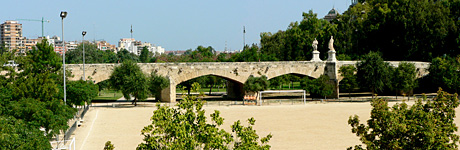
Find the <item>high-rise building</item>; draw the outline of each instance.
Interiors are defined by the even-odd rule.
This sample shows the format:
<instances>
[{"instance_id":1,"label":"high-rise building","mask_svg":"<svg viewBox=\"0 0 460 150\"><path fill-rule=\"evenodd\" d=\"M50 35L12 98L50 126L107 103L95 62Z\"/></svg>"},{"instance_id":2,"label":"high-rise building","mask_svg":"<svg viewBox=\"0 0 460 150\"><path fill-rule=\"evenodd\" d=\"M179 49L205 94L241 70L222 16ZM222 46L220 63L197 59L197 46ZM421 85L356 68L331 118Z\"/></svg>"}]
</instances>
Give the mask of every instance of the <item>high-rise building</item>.
<instances>
[{"instance_id":1,"label":"high-rise building","mask_svg":"<svg viewBox=\"0 0 460 150\"><path fill-rule=\"evenodd\" d=\"M14 21L10 20L8 21L6 21L2 24L0 24L0 30L1 28L0 35L0 42L5 43L5 45L8 49L13 50L25 49L22 41L23 40L22 33L22 23L21 25L18 21Z\"/></svg>"}]
</instances>

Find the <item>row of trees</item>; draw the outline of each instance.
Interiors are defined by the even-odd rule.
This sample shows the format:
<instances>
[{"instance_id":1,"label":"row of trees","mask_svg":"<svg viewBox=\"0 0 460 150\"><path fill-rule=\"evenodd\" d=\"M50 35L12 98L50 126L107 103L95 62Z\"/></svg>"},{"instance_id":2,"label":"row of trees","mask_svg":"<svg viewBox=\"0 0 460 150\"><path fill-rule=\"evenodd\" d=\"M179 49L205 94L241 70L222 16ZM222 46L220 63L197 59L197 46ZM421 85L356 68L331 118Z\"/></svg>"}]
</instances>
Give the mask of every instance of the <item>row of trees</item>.
<instances>
[{"instance_id":1,"label":"row of trees","mask_svg":"<svg viewBox=\"0 0 460 150\"><path fill-rule=\"evenodd\" d=\"M435 88L440 87L449 92L457 93L460 88L460 71L459 73L460 65L460 55L455 58L446 56L434 58L428 70L430 74L417 80L417 70L414 64L406 62L402 62L396 67L390 66L390 64L384 61L380 54L375 52L371 52L366 55L364 55L362 60L357 65L357 69L353 66L342 66L339 71L344 78L340 83L341 88L349 92L350 92L357 88L368 89L374 93L382 92L385 90L391 90L397 92L396 95L400 94L404 94L408 95L412 94L414 89L420 87L419 91L426 92L435 91Z\"/></svg>"},{"instance_id":2,"label":"row of trees","mask_svg":"<svg viewBox=\"0 0 460 150\"><path fill-rule=\"evenodd\" d=\"M94 63L121 63L125 61L130 61L139 62L140 60L139 56L136 55L124 49L116 53L112 50L108 50L104 51L97 49L97 45L87 42L84 43L85 53L85 63L91 64ZM83 62L83 44L79 44L76 48L75 50L69 51L66 54L66 63L73 64L82 64Z\"/></svg>"},{"instance_id":3,"label":"row of trees","mask_svg":"<svg viewBox=\"0 0 460 150\"><path fill-rule=\"evenodd\" d=\"M68 129L68 120L71 119L77 110L71 106L79 106L91 103L91 99L97 95L98 87L91 82L79 81L72 81L67 83L67 104L63 100L63 79L62 60L54 51L53 47L49 45L47 41L43 40L42 42L37 44L32 50L27 52L27 56L22 56L16 57L12 52L3 52L0 56L0 64L4 64L8 60L14 60L20 65L16 68L5 66L0 66L0 71L7 74L0 75L0 133L2 136L0 143L1 147L7 149L51 149L50 140L57 135ZM67 71L67 76L72 75Z\"/></svg>"},{"instance_id":4,"label":"row of trees","mask_svg":"<svg viewBox=\"0 0 460 150\"><path fill-rule=\"evenodd\" d=\"M261 55L270 55L274 56L279 60L287 61L298 60L310 60L312 49L311 44L315 38L319 41L318 48L324 60L328 51L327 44L330 37L334 35L335 41L335 49L338 50L338 60L357 60L370 51L380 52L385 60L408 60L429 61L433 58L445 55L458 55L460 47L460 32L459 28L460 24L459 14L460 0L447 0L443 1L431 0L416 1L412 0L398 0L394 1L378 0L363 0L355 5L349 7L346 11L331 22L321 19L312 11L302 14L303 18L301 21L292 22L285 31L279 31L275 33L266 32L261 33L260 50Z\"/></svg>"}]
</instances>

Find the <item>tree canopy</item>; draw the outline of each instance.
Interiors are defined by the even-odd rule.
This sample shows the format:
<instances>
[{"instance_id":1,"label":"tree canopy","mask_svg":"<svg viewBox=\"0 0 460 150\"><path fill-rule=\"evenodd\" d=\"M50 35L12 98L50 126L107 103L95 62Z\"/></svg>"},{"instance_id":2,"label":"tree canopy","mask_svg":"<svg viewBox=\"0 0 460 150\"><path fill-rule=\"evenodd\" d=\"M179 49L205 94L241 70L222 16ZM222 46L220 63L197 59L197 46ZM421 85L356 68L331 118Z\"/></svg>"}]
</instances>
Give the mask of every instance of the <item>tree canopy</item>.
<instances>
[{"instance_id":1,"label":"tree canopy","mask_svg":"<svg viewBox=\"0 0 460 150\"><path fill-rule=\"evenodd\" d=\"M432 81L432 85L436 86L437 87L441 87L449 91L454 92L458 92L460 89L460 56L459 54L456 58L450 57L439 57L432 60L429 69L428 69L430 73L428 78Z\"/></svg>"},{"instance_id":2,"label":"tree canopy","mask_svg":"<svg viewBox=\"0 0 460 150\"><path fill-rule=\"evenodd\" d=\"M349 97L351 92L351 91L357 87L358 87L357 77L356 77L355 73L357 70L353 65L349 65L347 66L342 66L339 70L340 74L344 77L343 78L340 82L339 86L346 90L348 93L349 91Z\"/></svg>"},{"instance_id":3,"label":"tree canopy","mask_svg":"<svg viewBox=\"0 0 460 150\"><path fill-rule=\"evenodd\" d=\"M303 89L308 93L310 93L313 97L316 96L325 97L330 95L333 94L333 90L334 86L332 84L331 85L329 80L330 80L329 76L325 75L321 75L318 79L310 79L309 77L305 77L301 80L300 84L302 88Z\"/></svg>"},{"instance_id":4,"label":"tree canopy","mask_svg":"<svg viewBox=\"0 0 460 150\"><path fill-rule=\"evenodd\" d=\"M2 147L9 149L48 149L51 147L49 140L67 129L68 125L67 121L72 118L76 110L63 102L62 91L62 61L45 39L31 50L27 52L27 56L23 56L14 58L19 65L17 72L10 68L1 67L7 71L6 75L0 75L0 133L5 136L0 140ZM1 55L9 55L8 52ZM39 131L41 127L45 131Z\"/></svg>"},{"instance_id":5,"label":"tree canopy","mask_svg":"<svg viewBox=\"0 0 460 150\"><path fill-rule=\"evenodd\" d=\"M387 86L389 82L389 79L388 74L390 74L390 67L388 63L384 61L378 53L374 52L371 52L364 56L363 55L363 59L358 64L357 71L357 75L360 86L366 88L370 89L373 93L377 92L381 92Z\"/></svg>"},{"instance_id":6,"label":"tree canopy","mask_svg":"<svg viewBox=\"0 0 460 150\"><path fill-rule=\"evenodd\" d=\"M137 103L137 100L145 100L148 96L149 93L148 88L148 79L137 64L130 61L126 61L121 64L120 65L115 67L113 72L112 73L109 78L110 84L111 87L116 90L120 90L122 93L125 99L130 100L132 95L134 98L133 103L136 107Z\"/></svg>"},{"instance_id":7,"label":"tree canopy","mask_svg":"<svg viewBox=\"0 0 460 150\"><path fill-rule=\"evenodd\" d=\"M139 56L139 61L143 63L147 63L150 59L150 53L147 47L145 45L142 50L140 55Z\"/></svg>"},{"instance_id":8,"label":"tree canopy","mask_svg":"<svg viewBox=\"0 0 460 150\"><path fill-rule=\"evenodd\" d=\"M270 84L270 83L267 79L267 77L265 76L258 77L250 76L244 84L244 90L248 92L256 92L268 89Z\"/></svg>"},{"instance_id":9,"label":"tree canopy","mask_svg":"<svg viewBox=\"0 0 460 150\"><path fill-rule=\"evenodd\" d=\"M268 149L271 147L268 143L272 136L271 134L261 138L259 136L253 128L255 122L254 118L248 119L249 124L247 127L241 124L239 120L232 125L231 127L236 136L234 138L232 134L220 128L224 120L220 115L220 111L216 110L211 115L210 113L211 121L209 124L203 108L203 102L196 96L188 95L174 107L162 106L157 103L157 109L153 112L153 116L151 118L152 124L147 126L142 129L142 134L144 137L144 142L139 144L137 150L166 149L242 149ZM196 84L193 88L194 91L198 91Z\"/></svg>"},{"instance_id":10,"label":"tree canopy","mask_svg":"<svg viewBox=\"0 0 460 150\"><path fill-rule=\"evenodd\" d=\"M417 85L417 83L416 78L417 80L416 72L416 68L414 64L405 62L401 62L398 67L393 69L393 74L391 82L391 87L392 85L395 90L399 90L409 95L412 89L413 90Z\"/></svg>"},{"instance_id":11,"label":"tree canopy","mask_svg":"<svg viewBox=\"0 0 460 150\"><path fill-rule=\"evenodd\" d=\"M152 95L154 95L156 100L159 100L161 95L161 90L170 86L170 84L169 79L160 75L158 75L154 72L153 71L150 75L149 79L148 77L148 82L149 86L148 89Z\"/></svg>"},{"instance_id":12,"label":"tree canopy","mask_svg":"<svg viewBox=\"0 0 460 150\"><path fill-rule=\"evenodd\" d=\"M98 63L117 63L119 58L118 57L114 50L107 50L103 51L98 49L96 45L89 42L84 42L85 58L85 63L91 64ZM73 64L82 64L83 62L83 43L78 45L77 45L76 49L66 52L66 63Z\"/></svg>"}]
</instances>

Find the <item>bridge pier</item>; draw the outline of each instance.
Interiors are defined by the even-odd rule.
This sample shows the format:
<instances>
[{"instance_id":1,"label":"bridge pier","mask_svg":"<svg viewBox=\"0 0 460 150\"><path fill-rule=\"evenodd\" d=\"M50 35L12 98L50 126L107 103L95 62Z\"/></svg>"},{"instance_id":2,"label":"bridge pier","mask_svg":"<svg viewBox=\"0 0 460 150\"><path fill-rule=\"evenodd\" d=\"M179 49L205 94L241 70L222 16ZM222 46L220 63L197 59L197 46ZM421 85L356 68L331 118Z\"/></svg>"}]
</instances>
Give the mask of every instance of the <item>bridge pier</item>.
<instances>
[{"instance_id":1,"label":"bridge pier","mask_svg":"<svg viewBox=\"0 0 460 150\"><path fill-rule=\"evenodd\" d=\"M227 96L228 98L241 100L243 98L244 94L243 84L238 82L230 81L227 80Z\"/></svg>"},{"instance_id":2,"label":"bridge pier","mask_svg":"<svg viewBox=\"0 0 460 150\"><path fill-rule=\"evenodd\" d=\"M329 82L329 84L333 85L333 94L327 97L330 98L339 98L339 90L338 69L339 69L336 61L328 61L326 64L326 68L325 72L327 76L328 75L330 79Z\"/></svg>"},{"instance_id":3,"label":"bridge pier","mask_svg":"<svg viewBox=\"0 0 460 150\"><path fill-rule=\"evenodd\" d=\"M166 102L175 103L176 101L176 86L175 81L170 79L170 83L169 87L166 88L161 91L160 97L160 101L162 102Z\"/></svg>"}]
</instances>

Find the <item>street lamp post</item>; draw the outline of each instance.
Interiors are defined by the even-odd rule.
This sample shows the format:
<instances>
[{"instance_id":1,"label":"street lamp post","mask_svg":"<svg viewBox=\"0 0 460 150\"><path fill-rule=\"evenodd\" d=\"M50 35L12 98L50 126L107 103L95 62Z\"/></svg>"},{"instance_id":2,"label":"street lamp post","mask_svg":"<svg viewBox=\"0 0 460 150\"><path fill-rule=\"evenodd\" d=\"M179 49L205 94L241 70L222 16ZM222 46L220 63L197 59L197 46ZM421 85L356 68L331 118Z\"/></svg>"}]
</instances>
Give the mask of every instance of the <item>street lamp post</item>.
<instances>
[{"instance_id":1,"label":"street lamp post","mask_svg":"<svg viewBox=\"0 0 460 150\"><path fill-rule=\"evenodd\" d=\"M65 60L65 54L66 50L64 38L64 28L63 19L66 17L67 13L66 11L61 11L60 15L61 19L62 34L63 50L63 79L64 87L63 85L64 93L64 104L67 105L66 100L66 77ZM64 145L66 144L65 137L65 132L64 135Z\"/></svg>"},{"instance_id":2,"label":"street lamp post","mask_svg":"<svg viewBox=\"0 0 460 150\"><path fill-rule=\"evenodd\" d=\"M65 56L66 50L64 38L64 28L63 19L66 17L67 13L66 11L61 11L60 15L61 19L62 35L63 51L63 73L64 89L63 87L64 91L64 103L67 104L66 101L66 75L65 70L66 72L65 65Z\"/></svg>"},{"instance_id":3,"label":"street lamp post","mask_svg":"<svg viewBox=\"0 0 460 150\"><path fill-rule=\"evenodd\" d=\"M86 31L82 31L82 37L83 51L83 81L87 81L85 79L85 53L84 38L85 34L86 36Z\"/></svg>"}]
</instances>

